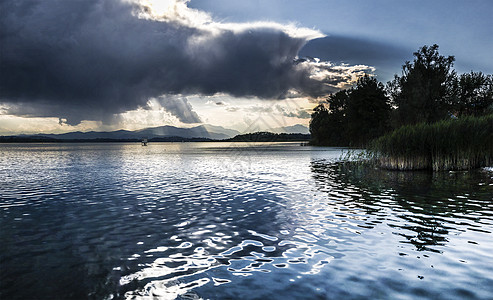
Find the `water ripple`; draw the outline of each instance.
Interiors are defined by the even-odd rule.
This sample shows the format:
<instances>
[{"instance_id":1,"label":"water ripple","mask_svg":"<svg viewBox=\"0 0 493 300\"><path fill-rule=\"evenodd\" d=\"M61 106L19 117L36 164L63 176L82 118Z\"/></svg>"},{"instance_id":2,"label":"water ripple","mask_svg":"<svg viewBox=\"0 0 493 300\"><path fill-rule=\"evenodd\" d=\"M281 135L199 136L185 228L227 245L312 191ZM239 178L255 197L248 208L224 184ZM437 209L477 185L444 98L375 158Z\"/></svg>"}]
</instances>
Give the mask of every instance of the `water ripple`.
<instances>
[{"instance_id":1,"label":"water ripple","mask_svg":"<svg viewBox=\"0 0 493 300\"><path fill-rule=\"evenodd\" d=\"M220 299L407 298L493 298L493 266L484 262L493 261L491 234L493 230L493 177L489 171L448 173L390 172L337 163L341 149L269 144L251 148L217 144L200 144L176 143L137 147L133 144L7 145L0 147L0 246L0 297L7 299L44 298L83 299Z\"/></svg>"}]
</instances>

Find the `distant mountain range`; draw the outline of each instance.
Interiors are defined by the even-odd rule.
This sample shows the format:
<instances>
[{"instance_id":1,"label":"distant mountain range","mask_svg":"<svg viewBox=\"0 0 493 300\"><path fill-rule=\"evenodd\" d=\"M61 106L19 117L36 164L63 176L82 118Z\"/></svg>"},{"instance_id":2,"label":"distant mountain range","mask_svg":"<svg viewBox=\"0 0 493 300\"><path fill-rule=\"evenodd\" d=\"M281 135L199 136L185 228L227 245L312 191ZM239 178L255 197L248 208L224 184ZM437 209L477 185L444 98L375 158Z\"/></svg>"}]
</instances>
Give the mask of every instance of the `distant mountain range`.
<instances>
[{"instance_id":1,"label":"distant mountain range","mask_svg":"<svg viewBox=\"0 0 493 300\"><path fill-rule=\"evenodd\" d=\"M309 128L305 126L300 124L295 124L297 125L290 126L280 127L269 130L268 129L269 132L278 133L294 133L305 134L309 134Z\"/></svg>"},{"instance_id":2,"label":"distant mountain range","mask_svg":"<svg viewBox=\"0 0 493 300\"><path fill-rule=\"evenodd\" d=\"M87 132L72 132L60 134L47 134L25 135L16 136L18 138L27 138L52 140L128 140L153 139L172 138L176 139L183 138L184 140L201 139L220 140L229 139L241 134L239 131L225 128L224 127L205 124L190 128L181 128L173 126L163 126L143 129L134 131L122 130L107 132L97 132L93 131ZM280 133L297 133L308 134L308 127L301 125L296 125L284 127L274 128L269 132Z\"/></svg>"}]
</instances>

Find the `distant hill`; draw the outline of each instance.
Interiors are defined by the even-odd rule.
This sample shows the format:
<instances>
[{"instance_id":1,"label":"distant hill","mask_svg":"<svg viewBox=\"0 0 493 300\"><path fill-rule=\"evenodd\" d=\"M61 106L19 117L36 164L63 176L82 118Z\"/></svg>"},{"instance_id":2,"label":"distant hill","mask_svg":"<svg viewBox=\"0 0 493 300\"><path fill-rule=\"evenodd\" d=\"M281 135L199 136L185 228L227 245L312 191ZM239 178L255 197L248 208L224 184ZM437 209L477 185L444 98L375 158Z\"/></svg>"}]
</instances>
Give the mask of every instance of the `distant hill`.
<instances>
[{"instance_id":1,"label":"distant hill","mask_svg":"<svg viewBox=\"0 0 493 300\"><path fill-rule=\"evenodd\" d=\"M86 132L72 132L60 134L49 134L21 135L16 137L17 139L30 140L60 140L64 141L75 140L98 140L102 141L125 140L139 140L146 138L150 140L158 138L163 139L181 140L186 139L201 139L218 140L227 139L239 134L240 132L218 126L208 125L202 125L190 128L182 128L166 125L168 126L163 126L143 129L134 131L122 130L107 132L98 132L94 131Z\"/></svg>"},{"instance_id":2,"label":"distant hill","mask_svg":"<svg viewBox=\"0 0 493 300\"><path fill-rule=\"evenodd\" d=\"M271 130L274 132L261 132L242 134L238 131L217 126L207 124L189 128L181 128L169 125L142 129L133 131L121 130L106 132L98 132L94 131L86 132L72 132L60 134L38 134L34 135L0 136L0 142L100 142L136 142L145 138L152 142L204 141L222 140L229 141L302 141L309 140L308 128L302 125L298 125L275 128Z\"/></svg>"},{"instance_id":3,"label":"distant hill","mask_svg":"<svg viewBox=\"0 0 493 300\"><path fill-rule=\"evenodd\" d=\"M123 142L139 142L143 139L120 139L106 138L84 139L59 139L40 136L0 136L0 143L83 143L88 142L92 143ZM214 140L207 138L185 138L177 136L165 136L161 137L155 137L147 140L150 142L196 142L217 141L221 140Z\"/></svg>"},{"instance_id":4,"label":"distant hill","mask_svg":"<svg viewBox=\"0 0 493 300\"><path fill-rule=\"evenodd\" d=\"M226 128L219 126L205 124L198 127L204 127L207 131L216 133L220 134L224 134L230 137L233 137L239 134L240 134L240 132L236 130Z\"/></svg>"},{"instance_id":5,"label":"distant hill","mask_svg":"<svg viewBox=\"0 0 493 300\"><path fill-rule=\"evenodd\" d=\"M309 128L306 126L299 124L295 124L297 125L274 128L268 131L275 133L294 133L309 134Z\"/></svg>"},{"instance_id":6,"label":"distant hill","mask_svg":"<svg viewBox=\"0 0 493 300\"><path fill-rule=\"evenodd\" d=\"M149 139L157 137L170 136L174 136L186 138L197 138L220 139L225 139L230 138L240 133L234 130L227 129L219 126L207 125L200 125L200 126L189 128L180 128L172 126L164 126L139 130L134 132L141 137L146 137Z\"/></svg>"}]
</instances>

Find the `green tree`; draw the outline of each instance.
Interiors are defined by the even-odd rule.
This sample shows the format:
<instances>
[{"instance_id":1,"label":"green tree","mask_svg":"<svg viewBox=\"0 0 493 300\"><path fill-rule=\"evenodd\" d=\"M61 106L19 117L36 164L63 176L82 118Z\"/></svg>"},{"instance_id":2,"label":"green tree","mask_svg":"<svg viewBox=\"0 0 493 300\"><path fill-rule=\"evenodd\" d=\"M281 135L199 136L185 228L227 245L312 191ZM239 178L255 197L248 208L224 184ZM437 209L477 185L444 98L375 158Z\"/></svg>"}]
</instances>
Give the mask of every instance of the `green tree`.
<instances>
[{"instance_id":1,"label":"green tree","mask_svg":"<svg viewBox=\"0 0 493 300\"><path fill-rule=\"evenodd\" d=\"M349 95L348 90L342 90L330 95L327 100L327 104L323 103L314 108L314 112L311 116L310 127L310 131L312 138L311 143L316 145L337 146L348 146L348 141L346 133L346 108Z\"/></svg>"},{"instance_id":2,"label":"green tree","mask_svg":"<svg viewBox=\"0 0 493 300\"><path fill-rule=\"evenodd\" d=\"M478 116L487 114L493 111L493 75L485 75L480 72L469 72L461 75L455 78L453 85L454 95L454 113L459 117L467 115Z\"/></svg>"},{"instance_id":3,"label":"green tree","mask_svg":"<svg viewBox=\"0 0 493 300\"><path fill-rule=\"evenodd\" d=\"M346 133L351 145L358 146L363 146L371 140L387 132L390 128L390 121L389 123L391 108L390 101L386 94L384 85L373 77L367 75L359 79L355 87L351 89L347 102L346 113Z\"/></svg>"},{"instance_id":4,"label":"green tree","mask_svg":"<svg viewBox=\"0 0 493 300\"><path fill-rule=\"evenodd\" d=\"M347 134L347 106L349 99L350 90L342 90L329 96L327 100L329 107L328 125L331 129L327 137L329 145L336 146L345 146L349 145L349 142Z\"/></svg>"},{"instance_id":5,"label":"green tree","mask_svg":"<svg viewBox=\"0 0 493 300\"><path fill-rule=\"evenodd\" d=\"M327 108L325 104L321 103L312 110L315 111L311 114L311 118L309 128L311 136L311 143L315 145L328 145L328 138L330 129L329 120L329 113Z\"/></svg>"},{"instance_id":6,"label":"green tree","mask_svg":"<svg viewBox=\"0 0 493 300\"><path fill-rule=\"evenodd\" d=\"M451 56L446 57L439 54L438 49L438 45L429 46L424 46L412 55L414 55L414 62L406 62L402 67L402 76L395 75L394 80L389 83L389 91L397 111L395 125L412 124L422 122L432 123L446 117L451 106L450 99L451 85L455 76L455 72L452 68L455 58Z\"/></svg>"},{"instance_id":7,"label":"green tree","mask_svg":"<svg viewBox=\"0 0 493 300\"><path fill-rule=\"evenodd\" d=\"M371 76L365 76L359 79L355 87L350 89L340 91L329 96L327 100L327 105L323 104L318 105L314 110L310 124L310 131L312 135L312 143L317 145L340 146L363 146L372 139L377 137L387 132L390 128L389 121L391 108L389 99L386 95L384 85Z\"/></svg>"}]
</instances>

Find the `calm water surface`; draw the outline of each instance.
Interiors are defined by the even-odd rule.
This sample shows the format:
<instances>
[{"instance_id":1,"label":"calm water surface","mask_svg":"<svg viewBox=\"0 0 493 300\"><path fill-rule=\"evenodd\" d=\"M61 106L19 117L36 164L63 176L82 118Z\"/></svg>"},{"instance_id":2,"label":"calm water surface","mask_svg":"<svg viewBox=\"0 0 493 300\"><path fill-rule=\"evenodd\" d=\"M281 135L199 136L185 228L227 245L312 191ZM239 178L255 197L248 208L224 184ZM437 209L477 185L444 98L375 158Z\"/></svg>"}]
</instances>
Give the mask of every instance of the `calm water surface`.
<instances>
[{"instance_id":1,"label":"calm water surface","mask_svg":"<svg viewBox=\"0 0 493 300\"><path fill-rule=\"evenodd\" d=\"M340 163L341 149L301 147L296 144L156 143L145 147L135 144L0 144L0 299L493 299L493 172L487 170L455 173L393 172L346 166Z\"/></svg>"}]
</instances>

